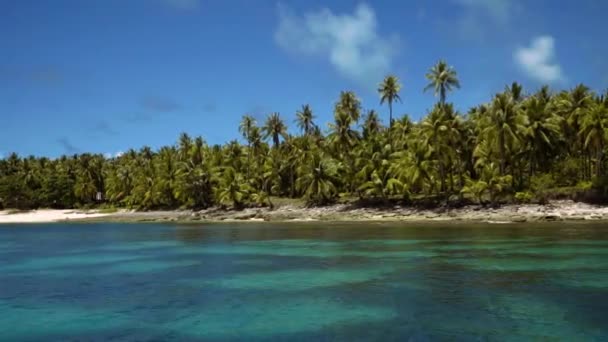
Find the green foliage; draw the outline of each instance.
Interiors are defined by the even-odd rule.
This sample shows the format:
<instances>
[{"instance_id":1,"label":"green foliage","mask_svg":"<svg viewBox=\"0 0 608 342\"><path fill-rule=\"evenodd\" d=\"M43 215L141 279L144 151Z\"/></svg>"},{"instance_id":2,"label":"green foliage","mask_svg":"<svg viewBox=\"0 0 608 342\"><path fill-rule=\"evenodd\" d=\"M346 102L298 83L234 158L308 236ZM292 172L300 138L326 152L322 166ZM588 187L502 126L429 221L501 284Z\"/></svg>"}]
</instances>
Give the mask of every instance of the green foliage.
<instances>
[{"instance_id":1,"label":"green foliage","mask_svg":"<svg viewBox=\"0 0 608 342\"><path fill-rule=\"evenodd\" d=\"M516 192L514 199L515 199L517 203L526 204L524 203L529 203L531 202L533 198L533 194L527 191L523 191L525 192Z\"/></svg>"},{"instance_id":2,"label":"green foliage","mask_svg":"<svg viewBox=\"0 0 608 342\"><path fill-rule=\"evenodd\" d=\"M484 196L489 190L489 186L487 182L480 180L475 181L469 180L465 186L461 189L461 193L470 195L476 200L478 204L482 204Z\"/></svg>"},{"instance_id":3,"label":"green foliage","mask_svg":"<svg viewBox=\"0 0 608 342\"><path fill-rule=\"evenodd\" d=\"M579 181L576 185L576 189L580 191L587 191L592 189L594 185L593 182L589 181Z\"/></svg>"},{"instance_id":4,"label":"green foliage","mask_svg":"<svg viewBox=\"0 0 608 342\"><path fill-rule=\"evenodd\" d=\"M250 206L271 206L282 203L307 203L311 205L324 205L340 200L346 201L375 199L386 202L409 199L431 202L450 201L457 195L468 196L479 203L490 202L494 204L511 199L521 203L554 198L585 198L588 194L608 199L608 177L605 154L608 147L608 104L605 96L599 96L584 85L555 93L546 86L534 93L526 92L520 84L514 82L484 103L460 114L455 105L447 102L447 93L460 87L456 71L443 60L430 69L426 77L429 82L425 90L433 90L438 99L426 115L402 116L393 120L393 105L401 101L402 88L396 75L388 75L378 86L380 105L388 104L388 123L383 123L377 111L367 105L364 116L361 100L353 91L342 91L334 104L332 120L326 128L315 123L316 118L310 106L304 104L295 114L295 122L300 134L290 131L283 117L277 113L270 113L260 126L252 115L243 116L238 128L240 139L221 145L208 146L202 138L182 133L175 144L154 150L146 147L112 158L87 153L53 159L12 155L0 160L0 207L24 209L41 207L62 208L86 207L133 208L142 210L183 208L198 209L219 206L239 209Z\"/></svg>"},{"instance_id":5,"label":"green foliage","mask_svg":"<svg viewBox=\"0 0 608 342\"><path fill-rule=\"evenodd\" d=\"M556 183L553 175L549 174L542 174L531 177L531 189L537 193L541 193L548 190L556 187Z\"/></svg>"}]
</instances>

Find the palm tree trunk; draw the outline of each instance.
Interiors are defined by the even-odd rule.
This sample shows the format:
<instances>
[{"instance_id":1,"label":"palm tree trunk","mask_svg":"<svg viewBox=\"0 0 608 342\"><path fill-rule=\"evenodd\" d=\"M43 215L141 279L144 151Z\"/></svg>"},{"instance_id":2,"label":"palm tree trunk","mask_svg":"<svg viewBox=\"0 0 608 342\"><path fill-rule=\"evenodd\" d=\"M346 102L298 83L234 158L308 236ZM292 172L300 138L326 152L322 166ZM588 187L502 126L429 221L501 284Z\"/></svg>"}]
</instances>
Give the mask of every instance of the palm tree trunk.
<instances>
[{"instance_id":1,"label":"palm tree trunk","mask_svg":"<svg viewBox=\"0 0 608 342\"><path fill-rule=\"evenodd\" d=\"M506 167L505 160L505 153L506 155L505 149L505 145L504 132L501 131L499 134L499 141L500 147L499 145L500 155L500 172L501 176L504 176Z\"/></svg>"},{"instance_id":2,"label":"palm tree trunk","mask_svg":"<svg viewBox=\"0 0 608 342\"><path fill-rule=\"evenodd\" d=\"M248 153L247 170L247 178L250 179L250 174L251 156L251 143L252 142L248 141L248 148L247 155Z\"/></svg>"},{"instance_id":3,"label":"palm tree trunk","mask_svg":"<svg viewBox=\"0 0 608 342\"><path fill-rule=\"evenodd\" d=\"M439 168L441 181L441 185L440 192L445 191L446 188L445 183L445 169L442 161L438 152L436 150L436 157L439 164ZM433 138L435 147L436 147L437 149L438 145L437 135L435 134Z\"/></svg>"},{"instance_id":4,"label":"palm tree trunk","mask_svg":"<svg viewBox=\"0 0 608 342\"><path fill-rule=\"evenodd\" d=\"M294 198L295 196L295 173L292 166L291 168L290 166L290 194L291 198Z\"/></svg>"},{"instance_id":5,"label":"palm tree trunk","mask_svg":"<svg viewBox=\"0 0 608 342\"><path fill-rule=\"evenodd\" d=\"M602 175L601 170L603 154L603 148L600 147L597 152L596 171L596 175L598 178Z\"/></svg>"},{"instance_id":6,"label":"palm tree trunk","mask_svg":"<svg viewBox=\"0 0 608 342\"><path fill-rule=\"evenodd\" d=\"M392 148L392 137L393 129L392 131L393 126L392 111L392 101L390 101L388 102L389 106L389 133L388 137L389 141L389 146L390 144Z\"/></svg>"}]
</instances>

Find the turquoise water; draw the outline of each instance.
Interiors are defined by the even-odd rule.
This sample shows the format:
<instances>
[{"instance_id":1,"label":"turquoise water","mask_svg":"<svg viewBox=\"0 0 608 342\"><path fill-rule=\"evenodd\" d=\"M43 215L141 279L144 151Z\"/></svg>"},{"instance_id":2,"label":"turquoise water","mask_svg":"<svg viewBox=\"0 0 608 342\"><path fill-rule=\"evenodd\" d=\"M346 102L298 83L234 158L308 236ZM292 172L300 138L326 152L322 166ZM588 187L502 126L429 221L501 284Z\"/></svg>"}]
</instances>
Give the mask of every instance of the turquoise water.
<instances>
[{"instance_id":1,"label":"turquoise water","mask_svg":"<svg viewBox=\"0 0 608 342\"><path fill-rule=\"evenodd\" d=\"M304 341L335 340L356 341L519 340L608 341L608 226L601 224L507 225L469 225L321 224L176 225L172 224L106 224L7 225L0 227L0 341L138 340L215 341L299 340Z\"/></svg>"}]
</instances>

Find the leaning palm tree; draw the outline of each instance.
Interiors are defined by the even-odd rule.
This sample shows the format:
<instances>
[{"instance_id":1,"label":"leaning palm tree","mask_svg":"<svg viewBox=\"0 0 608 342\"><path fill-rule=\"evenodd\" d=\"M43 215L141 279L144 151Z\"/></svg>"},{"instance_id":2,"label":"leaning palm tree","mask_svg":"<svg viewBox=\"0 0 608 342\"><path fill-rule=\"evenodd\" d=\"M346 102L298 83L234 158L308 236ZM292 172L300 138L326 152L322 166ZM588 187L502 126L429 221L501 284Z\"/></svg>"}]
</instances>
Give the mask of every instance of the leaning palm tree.
<instances>
[{"instance_id":1,"label":"leaning palm tree","mask_svg":"<svg viewBox=\"0 0 608 342\"><path fill-rule=\"evenodd\" d=\"M446 61L440 60L437 64L432 67L426 77L430 82L424 89L425 92L429 89L434 89L435 96L439 95L441 105L445 104L445 100L448 92L453 90L453 88L460 88L460 84L456 72L453 67L447 65Z\"/></svg>"},{"instance_id":2,"label":"leaning palm tree","mask_svg":"<svg viewBox=\"0 0 608 342\"><path fill-rule=\"evenodd\" d=\"M303 131L304 135L309 135L313 132L315 125L313 121L315 117L309 105L307 104L302 106L302 109L296 113L296 122L299 128Z\"/></svg>"},{"instance_id":3,"label":"leaning palm tree","mask_svg":"<svg viewBox=\"0 0 608 342\"><path fill-rule=\"evenodd\" d=\"M266 120L264 127L263 125L264 137L266 139L271 137L275 148L278 148L279 142L279 137L285 137L287 133L287 128L283 121L280 117L279 113L276 112L269 115Z\"/></svg>"},{"instance_id":4,"label":"leaning palm tree","mask_svg":"<svg viewBox=\"0 0 608 342\"><path fill-rule=\"evenodd\" d=\"M393 125L392 112L393 114L392 106L393 102L397 101L401 102L401 97L400 99L399 93L401 86L397 77L393 75L389 75L384 78L378 89L378 92L381 98L380 101L381 106L385 102L387 102L389 107L389 130L391 130Z\"/></svg>"}]
</instances>

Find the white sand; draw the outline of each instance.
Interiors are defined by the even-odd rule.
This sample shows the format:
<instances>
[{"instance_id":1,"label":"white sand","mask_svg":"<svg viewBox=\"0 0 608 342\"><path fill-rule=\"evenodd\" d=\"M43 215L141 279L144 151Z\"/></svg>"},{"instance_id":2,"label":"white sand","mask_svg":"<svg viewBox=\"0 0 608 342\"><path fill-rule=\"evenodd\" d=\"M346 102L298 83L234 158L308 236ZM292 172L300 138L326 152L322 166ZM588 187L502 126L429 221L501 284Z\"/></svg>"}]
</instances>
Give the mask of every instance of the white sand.
<instances>
[{"instance_id":1,"label":"white sand","mask_svg":"<svg viewBox=\"0 0 608 342\"><path fill-rule=\"evenodd\" d=\"M20 213L9 214L9 211L0 211L0 224L5 223L26 223L49 222L53 222L77 219L93 218L106 216L111 214L103 214L93 210L91 211L64 210L42 209L40 210L36 210Z\"/></svg>"}]
</instances>

